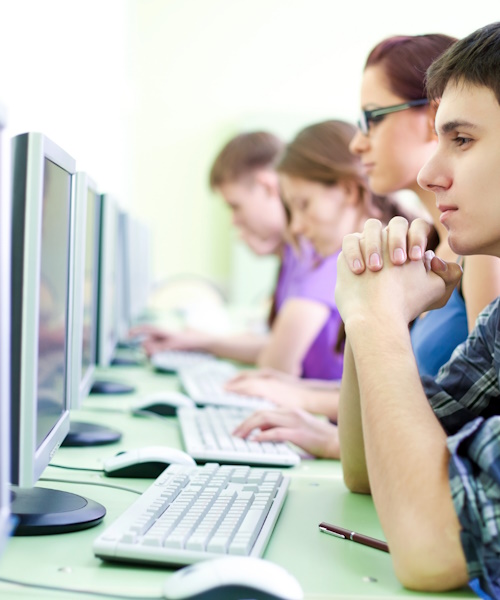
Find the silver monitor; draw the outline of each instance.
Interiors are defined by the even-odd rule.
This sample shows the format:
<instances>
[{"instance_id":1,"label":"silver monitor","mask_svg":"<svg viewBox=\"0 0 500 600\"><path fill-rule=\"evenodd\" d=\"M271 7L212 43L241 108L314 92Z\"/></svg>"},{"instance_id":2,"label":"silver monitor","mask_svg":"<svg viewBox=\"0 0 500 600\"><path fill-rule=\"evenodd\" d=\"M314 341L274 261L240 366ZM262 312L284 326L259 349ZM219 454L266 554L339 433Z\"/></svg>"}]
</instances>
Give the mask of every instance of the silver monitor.
<instances>
[{"instance_id":1,"label":"silver monitor","mask_svg":"<svg viewBox=\"0 0 500 600\"><path fill-rule=\"evenodd\" d=\"M9 179L6 175L5 162L9 154L6 147L4 137L0 135L0 553L2 552L11 529L9 480L10 464L10 351L9 343L10 333L10 230L11 207L9 187L8 183ZM5 122L4 108L0 106L0 134Z\"/></svg>"},{"instance_id":2,"label":"silver monitor","mask_svg":"<svg viewBox=\"0 0 500 600\"><path fill-rule=\"evenodd\" d=\"M73 191L75 210L75 224L73 268L73 301L70 307L72 328L70 356L70 371L75 374L70 381L70 409L79 409L93 387L96 365L99 267L100 211L100 197L95 183L85 172L77 172L73 179ZM64 446L78 446L101 445L119 441L121 433L113 429L96 424L78 421L71 418L70 429L63 443Z\"/></svg>"},{"instance_id":3,"label":"silver monitor","mask_svg":"<svg viewBox=\"0 0 500 600\"><path fill-rule=\"evenodd\" d=\"M21 519L15 534L22 535L62 532L89 527L101 521L105 513L103 506L73 494L34 487L68 432L71 383L76 374L71 371L71 344L73 325L69 308L73 302L75 217L71 191L76 162L63 150L41 133L28 133L13 137L12 154L12 214L11 391L11 443L12 463L11 478L13 499L11 511Z\"/></svg>"}]
</instances>

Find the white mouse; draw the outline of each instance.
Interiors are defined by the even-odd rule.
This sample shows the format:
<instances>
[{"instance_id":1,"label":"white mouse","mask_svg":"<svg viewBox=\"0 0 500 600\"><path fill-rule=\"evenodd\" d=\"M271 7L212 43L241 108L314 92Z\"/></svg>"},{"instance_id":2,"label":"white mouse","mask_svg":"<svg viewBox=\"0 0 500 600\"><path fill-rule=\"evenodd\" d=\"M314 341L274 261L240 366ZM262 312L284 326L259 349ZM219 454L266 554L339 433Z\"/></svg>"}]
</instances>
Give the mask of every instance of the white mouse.
<instances>
[{"instance_id":1,"label":"white mouse","mask_svg":"<svg viewBox=\"0 0 500 600\"><path fill-rule=\"evenodd\" d=\"M196 464L193 458L181 450L164 446L152 446L120 452L116 455L107 459L103 466L104 474L109 477L140 478L156 478L171 464L194 465Z\"/></svg>"},{"instance_id":2,"label":"white mouse","mask_svg":"<svg viewBox=\"0 0 500 600\"><path fill-rule=\"evenodd\" d=\"M245 556L224 556L219 558L211 559L194 564L178 571L169 577L164 585L163 592L164 598L168 600L238 600L244 598L256 600L302 600L304 596L302 588L296 579L281 566L263 559Z\"/></svg>"},{"instance_id":3,"label":"white mouse","mask_svg":"<svg viewBox=\"0 0 500 600\"><path fill-rule=\"evenodd\" d=\"M135 415L153 414L161 416L175 416L178 407L185 407L194 408L196 405L193 400L184 394L173 390L164 390L164 391L152 393L142 397L141 401L132 407L131 411Z\"/></svg>"}]
</instances>

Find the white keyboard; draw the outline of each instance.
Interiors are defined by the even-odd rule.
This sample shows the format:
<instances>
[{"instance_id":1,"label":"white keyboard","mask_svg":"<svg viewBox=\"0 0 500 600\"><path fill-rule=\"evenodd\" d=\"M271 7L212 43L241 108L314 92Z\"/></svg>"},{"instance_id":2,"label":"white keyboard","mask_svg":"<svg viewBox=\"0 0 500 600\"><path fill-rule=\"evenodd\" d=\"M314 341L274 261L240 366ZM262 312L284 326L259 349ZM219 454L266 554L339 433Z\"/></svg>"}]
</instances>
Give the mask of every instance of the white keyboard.
<instances>
[{"instance_id":1,"label":"white keyboard","mask_svg":"<svg viewBox=\"0 0 500 600\"><path fill-rule=\"evenodd\" d=\"M186 452L198 462L204 462L213 461L221 463L275 466L287 467L297 465L300 461L300 455L283 442L258 442L232 436L232 431L252 412L245 408L208 406L201 408L190 408L186 407L178 409L177 413Z\"/></svg>"},{"instance_id":2,"label":"white keyboard","mask_svg":"<svg viewBox=\"0 0 500 600\"><path fill-rule=\"evenodd\" d=\"M244 466L221 466L215 463L209 463L203 466L170 465L142 495L113 523L94 541L93 548L94 554L102 559L111 561L173 565L185 565L222 555L262 556L283 505L290 480L278 470Z\"/></svg>"},{"instance_id":3,"label":"white keyboard","mask_svg":"<svg viewBox=\"0 0 500 600\"><path fill-rule=\"evenodd\" d=\"M187 395L193 399L196 404L207 405L246 407L256 410L262 408L273 408L274 404L259 397L255 397L229 392L224 389L225 383L235 376L239 371L233 364L220 361L215 361L208 363L202 363L180 370L178 374L181 384Z\"/></svg>"},{"instance_id":4,"label":"white keyboard","mask_svg":"<svg viewBox=\"0 0 500 600\"><path fill-rule=\"evenodd\" d=\"M191 367L200 363L201 362L216 362L217 358L210 354L202 352L175 350L168 350L166 351L158 352L151 356L150 361L153 367L158 370L169 373L175 373L184 368Z\"/></svg>"}]
</instances>

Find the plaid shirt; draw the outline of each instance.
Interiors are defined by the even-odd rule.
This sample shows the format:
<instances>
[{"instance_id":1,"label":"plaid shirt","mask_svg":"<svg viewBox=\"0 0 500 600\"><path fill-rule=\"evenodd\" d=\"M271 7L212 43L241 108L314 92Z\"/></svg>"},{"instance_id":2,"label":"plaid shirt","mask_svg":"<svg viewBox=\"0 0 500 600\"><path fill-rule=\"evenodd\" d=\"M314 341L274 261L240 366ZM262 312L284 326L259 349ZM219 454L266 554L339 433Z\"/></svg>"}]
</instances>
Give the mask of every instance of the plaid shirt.
<instances>
[{"instance_id":1,"label":"plaid shirt","mask_svg":"<svg viewBox=\"0 0 500 600\"><path fill-rule=\"evenodd\" d=\"M422 377L423 385L430 403L448 436L447 444L450 452L449 478L453 502L462 528L461 541L466 559L471 587L480 597L500 599L500 297L481 313L469 338L454 351L449 362L442 367L435 379Z\"/></svg>"}]
</instances>

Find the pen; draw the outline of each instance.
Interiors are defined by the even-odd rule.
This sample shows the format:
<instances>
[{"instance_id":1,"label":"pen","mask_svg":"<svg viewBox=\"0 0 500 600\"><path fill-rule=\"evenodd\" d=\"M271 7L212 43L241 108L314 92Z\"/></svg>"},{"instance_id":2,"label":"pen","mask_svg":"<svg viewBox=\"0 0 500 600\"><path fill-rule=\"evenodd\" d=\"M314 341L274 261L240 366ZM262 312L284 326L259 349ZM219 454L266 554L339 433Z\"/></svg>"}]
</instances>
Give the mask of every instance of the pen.
<instances>
[{"instance_id":1,"label":"pen","mask_svg":"<svg viewBox=\"0 0 500 600\"><path fill-rule=\"evenodd\" d=\"M387 552L389 552L388 544L385 542L350 530L334 525L322 521L319 525L320 531L344 539L353 541L377 549Z\"/></svg>"}]
</instances>

